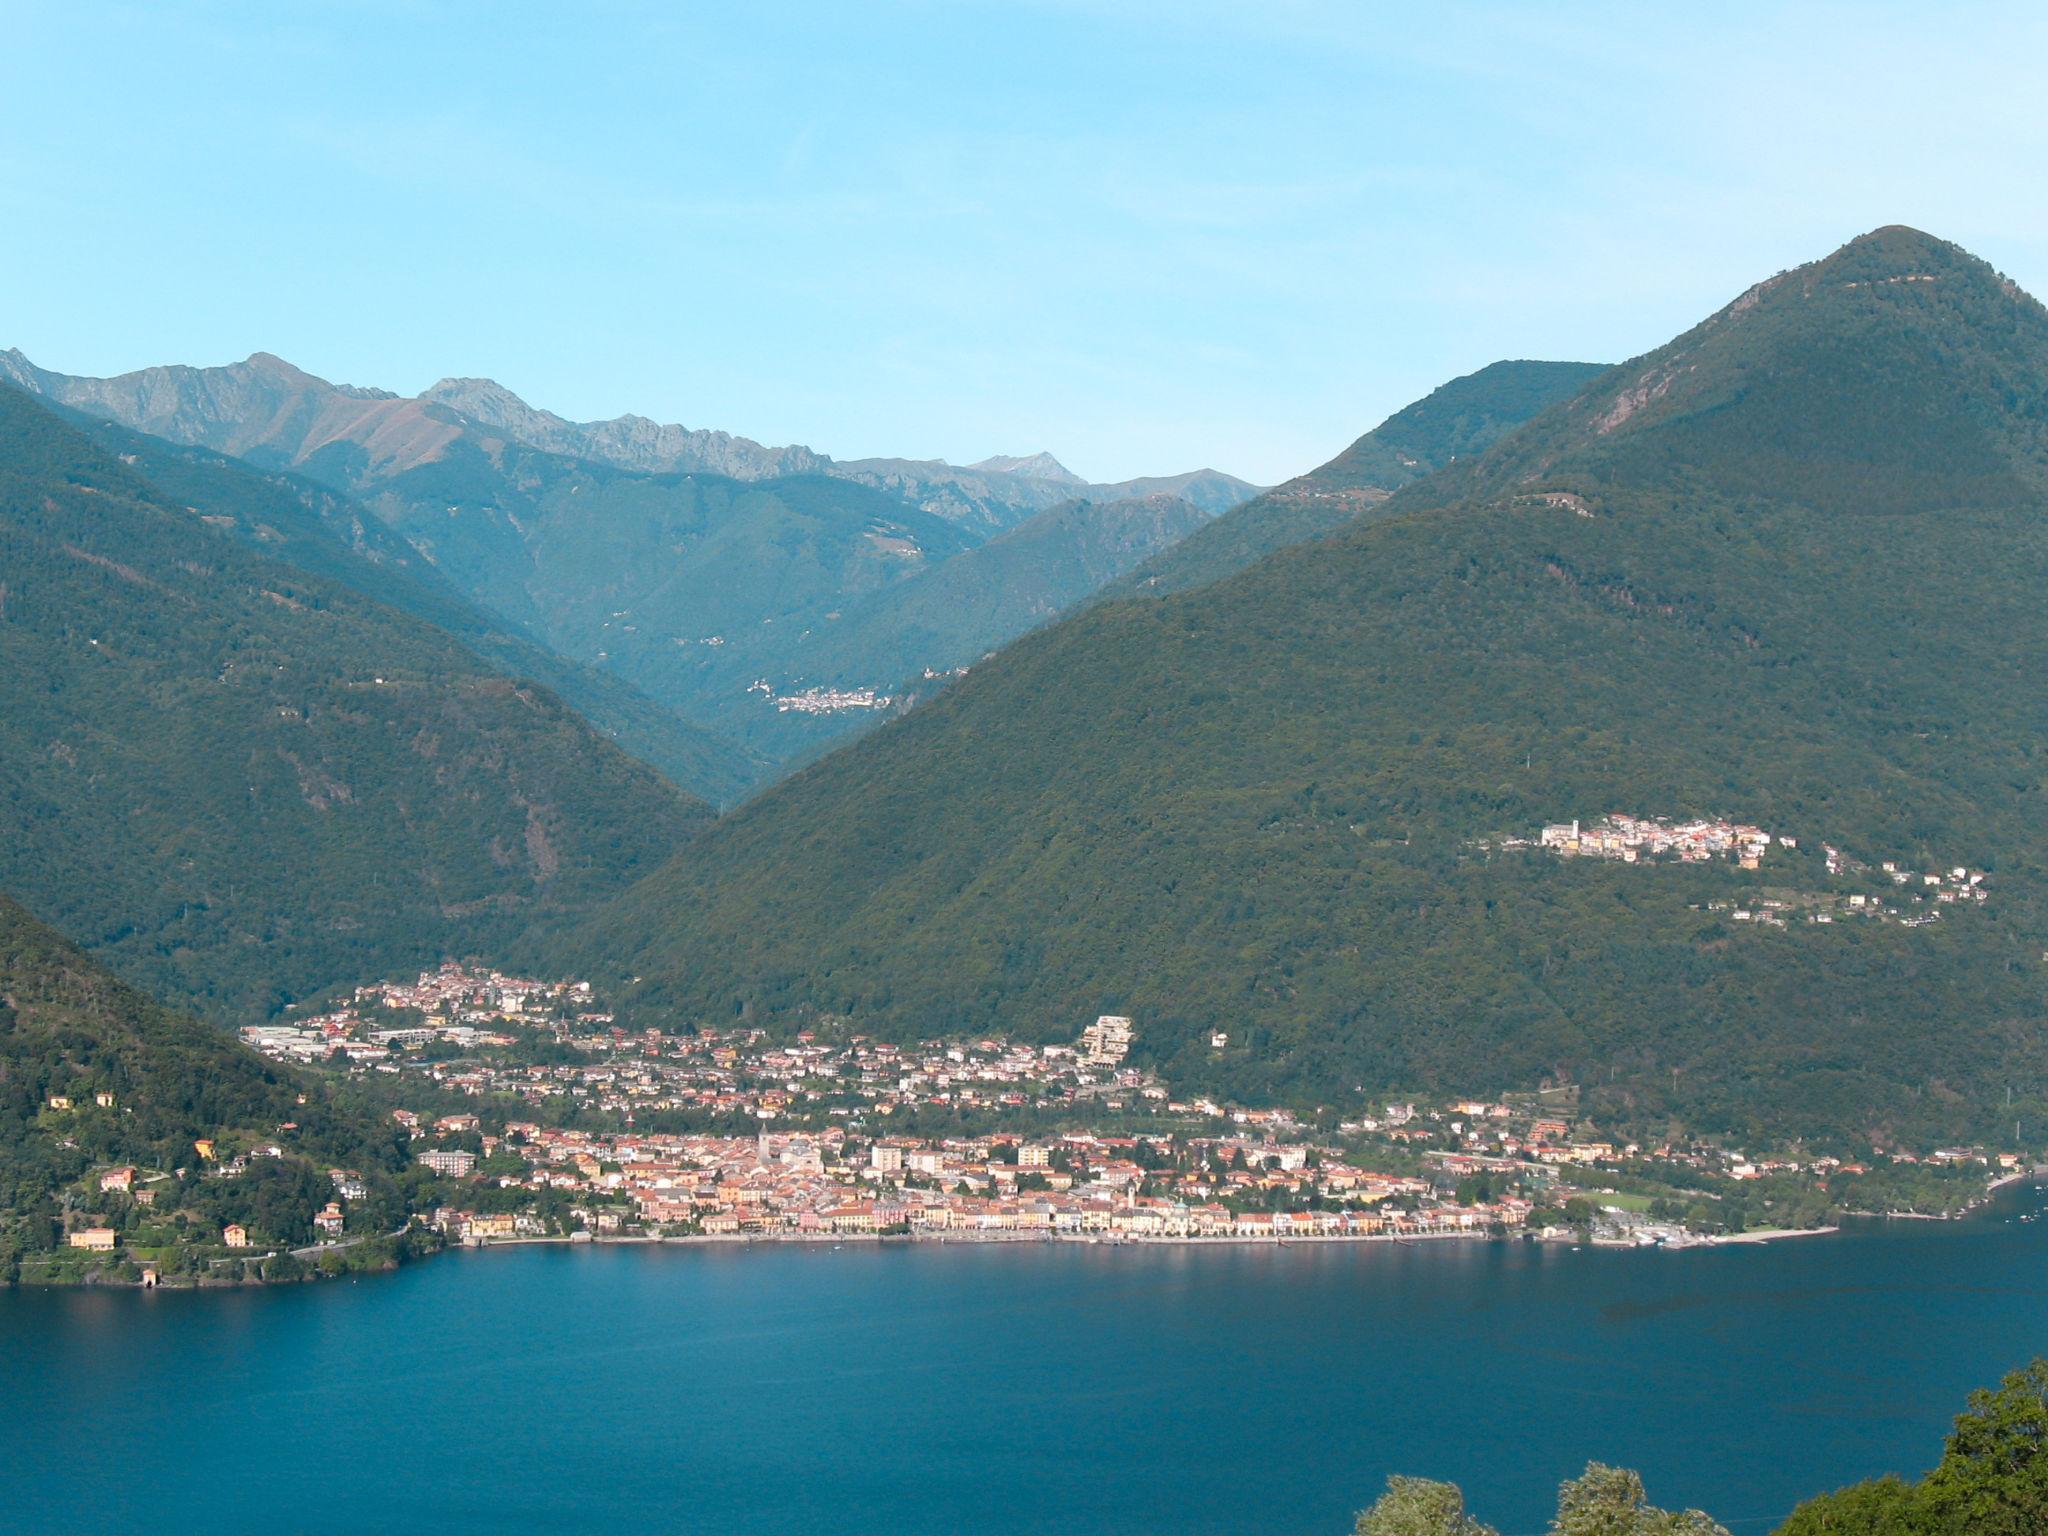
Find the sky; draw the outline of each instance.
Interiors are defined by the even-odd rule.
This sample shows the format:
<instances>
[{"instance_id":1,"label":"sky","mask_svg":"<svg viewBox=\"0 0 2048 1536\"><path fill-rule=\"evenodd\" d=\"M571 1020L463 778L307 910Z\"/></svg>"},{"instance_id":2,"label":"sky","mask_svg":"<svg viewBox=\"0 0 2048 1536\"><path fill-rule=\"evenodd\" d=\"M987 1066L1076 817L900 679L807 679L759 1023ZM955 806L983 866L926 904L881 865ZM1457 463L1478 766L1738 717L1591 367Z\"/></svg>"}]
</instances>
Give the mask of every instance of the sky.
<instances>
[{"instance_id":1,"label":"sky","mask_svg":"<svg viewBox=\"0 0 2048 1536\"><path fill-rule=\"evenodd\" d=\"M637 413L831 453L972 459L1046 449L1092 480L1215 467L1267 484L1315 466L1410 399L1502 356L1616 361L1656 346L1756 281L1885 223L1908 222L1965 245L2037 293L2048 292L2048 114L2039 104L2048 8L2031 5L1466 5L1180 0L1074 3L526 3L0 1L0 341L61 372L104 374L163 362L225 363L264 349L329 379L415 393L445 375L483 375L576 420Z\"/></svg>"}]
</instances>

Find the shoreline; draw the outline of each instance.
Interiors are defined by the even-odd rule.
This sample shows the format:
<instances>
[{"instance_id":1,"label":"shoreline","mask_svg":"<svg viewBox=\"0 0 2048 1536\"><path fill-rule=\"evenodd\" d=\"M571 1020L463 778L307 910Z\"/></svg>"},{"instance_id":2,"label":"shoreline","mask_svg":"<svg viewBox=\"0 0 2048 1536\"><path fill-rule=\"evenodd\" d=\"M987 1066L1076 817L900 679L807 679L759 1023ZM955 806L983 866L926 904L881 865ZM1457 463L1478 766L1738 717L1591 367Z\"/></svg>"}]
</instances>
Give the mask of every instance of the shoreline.
<instances>
[{"instance_id":1,"label":"shoreline","mask_svg":"<svg viewBox=\"0 0 2048 1536\"><path fill-rule=\"evenodd\" d=\"M442 1247L408 1261L419 1264L448 1253L527 1247L754 1247L780 1245L912 1244L945 1245L1063 1244L1110 1248L1272 1248L1390 1244L1402 1246L1448 1242L1517 1244L1615 1251L1668 1251L1759 1246L1787 1240L1841 1235L1841 1225L1809 1228L1765 1228L1730 1234L1690 1236L1678 1241L1639 1242L1568 1235L1547 1237L1538 1232L1452 1231L1406 1233L1308 1234L1293 1236L1185 1235L1181 1236L1034 1231L826 1232L785 1231L726 1234L581 1233L447 1240ZM93 1277L74 1281L21 1279L0 1286L5 1289L232 1290L317 1283L343 1277L310 1275L284 1280L215 1281L202 1276L180 1284L180 1277L154 1283ZM2040 1170L2017 1171L1988 1184L1983 1198L1953 1217L1923 1212L1853 1212L1859 1221L1963 1221L1987 1207L2000 1189L2042 1178ZM389 1273L407 1265L394 1261L349 1275Z\"/></svg>"},{"instance_id":2,"label":"shoreline","mask_svg":"<svg viewBox=\"0 0 2048 1536\"><path fill-rule=\"evenodd\" d=\"M953 1245L1060 1244L1117 1248L1170 1247L1184 1248L1338 1246L1456 1242L1541 1245L1633 1251L1670 1250L1761 1244L1788 1239L1836 1235L1842 1228L1827 1226L1803 1229L1759 1229L1738 1234L1704 1235L1681 1242L1618 1242L1571 1238L1545 1239L1532 1232L1502 1233L1463 1231L1398 1234L1316 1234L1288 1237L1219 1235L1209 1236L1166 1236L1012 1231L905 1233L848 1232L844 1233L789 1232L741 1234L609 1235L537 1236L477 1239L448 1245L450 1252L535 1246L576 1247L615 1246L737 1246L881 1244Z\"/></svg>"}]
</instances>

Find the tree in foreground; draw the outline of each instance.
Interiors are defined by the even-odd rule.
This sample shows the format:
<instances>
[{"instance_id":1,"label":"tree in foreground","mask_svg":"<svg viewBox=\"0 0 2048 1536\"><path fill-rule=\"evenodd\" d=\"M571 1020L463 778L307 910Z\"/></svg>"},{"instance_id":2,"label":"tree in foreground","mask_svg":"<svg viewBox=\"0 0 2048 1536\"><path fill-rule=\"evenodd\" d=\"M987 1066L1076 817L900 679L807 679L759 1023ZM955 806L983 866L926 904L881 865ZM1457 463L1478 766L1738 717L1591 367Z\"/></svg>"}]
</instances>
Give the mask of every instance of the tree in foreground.
<instances>
[{"instance_id":1,"label":"tree in foreground","mask_svg":"<svg viewBox=\"0 0 2048 1536\"><path fill-rule=\"evenodd\" d=\"M1551 1536L1730 1536L1724 1528L1700 1511L1669 1512L1648 1505L1642 1480L1635 1472L1594 1463L1579 1477L1561 1486L1557 1514L1550 1528ZM1453 1484L1394 1476L1378 1501L1357 1517L1353 1536L1497 1536L1495 1530L1466 1513L1462 1492Z\"/></svg>"},{"instance_id":2,"label":"tree in foreground","mask_svg":"<svg viewBox=\"0 0 2048 1536\"><path fill-rule=\"evenodd\" d=\"M1561 1485L1557 1515L1550 1528L1551 1536L1730 1536L1726 1529L1699 1510L1667 1511L1648 1505L1642 1478L1634 1471L1592 1463L1580 1477Z\"/></svg>"},{"instance_id":3,"label":"tree in foreground","mask_svg":"<svg viewBox=\"0 0 2048 1536\"><path fill-rule=\"evenodd\" d=\"M1453 1484L1393 1475L1380 1499L1357 1517L1353 1536L1498 1536L1497 1531L1465 1513L1462 1492Z\"/></svg>"},{"instance_id":4,"label":"tree in foreground","mask_svg":"<svg viewBox=\"0 0 2048 1536\"><path fill-rule=\"evenodd\" d=\"M1975 1391L1948 1438L1942 1461L1917 1485L1890 1475L1823 1495L1802 1504L1779 1530L1778 1536L2035 1536L2048 1531L2048 1360L2039 1359L2007 1376L1996 1390Z\"/></svg>"}]
</instances>

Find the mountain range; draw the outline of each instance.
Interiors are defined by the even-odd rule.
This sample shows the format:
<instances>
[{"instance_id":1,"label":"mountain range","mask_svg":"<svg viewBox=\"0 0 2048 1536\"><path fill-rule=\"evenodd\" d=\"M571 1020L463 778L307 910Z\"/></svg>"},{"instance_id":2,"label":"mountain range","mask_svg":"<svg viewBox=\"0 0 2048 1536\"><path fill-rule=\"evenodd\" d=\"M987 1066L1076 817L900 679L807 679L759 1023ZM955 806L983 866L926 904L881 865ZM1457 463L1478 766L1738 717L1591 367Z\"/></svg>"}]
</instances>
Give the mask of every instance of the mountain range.
<instances>
[{"instance_id":1,"label":"mountain range","mask_svg":"<svg viewBox=\"0 0 2048 1536\"><path fill-rule=\"evenodd\" d=\"M634 1003L696 1019L836 1019L884 1037L999 1030L1053 1040L1103 1010L1137 1017L1147 1058L1183 1088L1341 1104L1382 1087L1493 1091L1571 1079L1603 1115L1879 1140L1983 1126L1995 1088L2041 1082L2044 702L2032 679L2047 660L2048 311L1963 250L1891 227L1750 289L1668 346L1589 377L1517 429L1382 496L1387 457L1360 449L1339 462L1361 494L1348 522L1202 586L1091 606L1008 647L926 705L796 775L719 822L555 953L641 980ZM1741 819L1792 839L1759 868L1634 865L1502 849L1545 824L1612 813ZM1731 910L1799 913L1878 865L1989 871L1991 903L1932 923L1731 922ZM1520 394L1532 408L1574 380L1554 373Z\"/></svg>"},{"instance_id":2,"label":"mountain range","mask_svg":"<svg viewBox=\"0 0 2048 1536\"><path fill-rule=\"evenodd\" d=\"M775 764L878 719L868 706L796 711L776 702L824 687L887 697L902 674L908 639L870 597L1077 497L1097 506L1169 496L1207 517L1236 505L1258 489L1212 469L1092 487L1044 453L958 467L935 461L879 458L837 462L803 447L771 448L728 434L661 425L637 416L580 424L532 407L490 379L446 379L415 397L325 382L268 353L223 368L155 367L105 380L52 373L9 351L0 355L0 377L58 405L349 497L421 554L444 586L581 669L581 682L600 672L696 728L698 747L650 757L695 792L722 803L775 772ZM1025 542L1050 560L1042 576L1010 553L1004 567L1020 586L1005 609L1035 622L1078 598L1070 573L1083 567L1108 580L1191 525L1128 517L1113 566L1094 551L1054 551L1042 531ZM941 669L1015 635L973 615L970 638L939 634L908 670ZM872 655L847 642L828 646L834 670L821 673L802 654L852 604L862 603ZM705 725L729 739L721 751L702 738ZM571 686L565 695L596 706L596 694Z\"/></svg>"},{"instance_id":3,"label":"mountain range","mask_svg":"<svg viewBox=\"0 0 2048 1536\"><path fill-rule=\"evenodd\" d=\"M320 437L303 423L177 446L60 404L0 388L0 885L133 982L228 1018L446 954L495 955L608 979L637 1018L798 1028L824 1019L885 1038L991 1031L1058 1040L1104 1010L1138 1019L1137 1057L1189 1092L1344 1108L1414 1088L1487 1093L1570 1082L1600 1120L1882 1144L1981 1134L2007 1089L2042 1104L2048 839L2038 812L2048 714L2032 678L2048 658L2048 310L1957 246L1893 226L1749 289L1674 341L1619 366L1506 362L1445 385L1310 474L1223 514L1172 492L1098 497L1042 460L993 460L958 475L1033 479L1050 499L1002 528L816 467L757 478L623 465L517 441L446 403L332 389L314 414L359 424L266 465L264 443ZM1753 823L1773 836L1758 866L1561 858L1534 845L1537 828L1616 814ZM744 782L748 762L825 755L718 818L625 750ZM785 727L772 755L728 699L724 738L660 723L671 699L739 693ZM1894 884L1963 869L1986 895L1906 922L1875 917ZM197 373L122 393L118 412L161 425L159 387L189 405ZM895 694L856 706L881 727L833 751L832 695ZM245 379L208 381L219 421L261 414ZM773 570L773 598L721 589L716 572Z\"/></svg>"}]
</instances>

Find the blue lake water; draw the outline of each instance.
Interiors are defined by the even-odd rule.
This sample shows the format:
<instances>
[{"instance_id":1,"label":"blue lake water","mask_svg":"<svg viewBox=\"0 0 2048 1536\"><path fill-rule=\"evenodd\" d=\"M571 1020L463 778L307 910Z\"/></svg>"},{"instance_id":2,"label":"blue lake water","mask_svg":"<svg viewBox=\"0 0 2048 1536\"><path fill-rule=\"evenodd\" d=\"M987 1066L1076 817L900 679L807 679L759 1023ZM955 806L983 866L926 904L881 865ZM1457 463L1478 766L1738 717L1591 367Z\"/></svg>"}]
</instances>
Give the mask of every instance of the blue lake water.
<instances>
[{"instance_id":1,"label":"blue lake water","mask_svg":"<svg viewBox=\"0 0 2048 1536\"><path fill-rule=\"evenodd\" d=\"M1741 1536L1763 1531L1805 1493L1884 1470L1922 1471L1966 1393L2048 1348L2048 1221L2039 1192L2019 1191L1986 1217L1747 1247L1665 1253L1461 1243L1221 1248L923 1245L518 1249L448 1255L385 1278L234 1293L0 1291L0 1529L28 1531L665 1531L890 1533L1322 1533L1339 1536L1392 1470L1459 1480L1477 1513L1512 1534L1542 1529L1556 1483L1594 1457L1641 1468L1658 1502L1703 1505Z\"/></svg>"}]
</instances>

